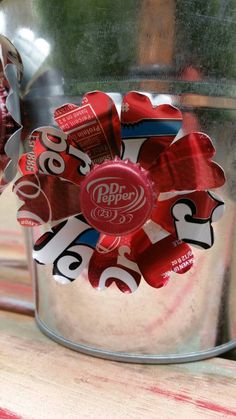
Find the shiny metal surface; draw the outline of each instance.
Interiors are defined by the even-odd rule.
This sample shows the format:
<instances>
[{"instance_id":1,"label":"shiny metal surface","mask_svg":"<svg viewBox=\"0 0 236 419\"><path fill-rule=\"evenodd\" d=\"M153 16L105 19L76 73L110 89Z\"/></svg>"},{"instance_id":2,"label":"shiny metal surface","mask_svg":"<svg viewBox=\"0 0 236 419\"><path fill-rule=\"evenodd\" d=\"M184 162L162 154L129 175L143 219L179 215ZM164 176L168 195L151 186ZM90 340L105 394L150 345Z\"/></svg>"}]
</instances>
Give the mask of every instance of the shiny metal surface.
<instances>
[{"instance_id":1,"label":"shiny metal surface","mask_svg":"<svg viewBox=\"0 0 236 419\"><path fill-rule=\"evenodd\" d=\"M149 289L143 282L137 292L129 296L121 294L114 287L100 293L92 289L86 278L86 273L67 288L58 284L52 279L49 268L35 265L29 255L30 266L35 280L37 307L37 320L42 330L56 340L74 349L114 359L144 362L175 362L213 356L236 346L236 186L236 83L235 27L236 5L234 0L200 2L196 0L130 0L115 2L108 1L80 0L3 0L0 4L0 18L1 32L14 41L23 57L26 70L22 94L24 103L25 129L30 130L40 125L53 123L52 114L55 107L68 101L79 103L83 93L90 90L99 89L112 93L118 106L123 93L131 89L148 92L155 104L166 102L179 106L184 114L184 133L194 130L204 131L212 138L217 150L216 160L225 168L228 184L218 192L226 201L226 210L223 219L215 225L216 241L213 248L205 252L194 248L196 264L194 269L182 277L173 277L168 286L160 290ZM37 236L41 231L34 229L33 236Z\"/></svg>"}]
</instances>

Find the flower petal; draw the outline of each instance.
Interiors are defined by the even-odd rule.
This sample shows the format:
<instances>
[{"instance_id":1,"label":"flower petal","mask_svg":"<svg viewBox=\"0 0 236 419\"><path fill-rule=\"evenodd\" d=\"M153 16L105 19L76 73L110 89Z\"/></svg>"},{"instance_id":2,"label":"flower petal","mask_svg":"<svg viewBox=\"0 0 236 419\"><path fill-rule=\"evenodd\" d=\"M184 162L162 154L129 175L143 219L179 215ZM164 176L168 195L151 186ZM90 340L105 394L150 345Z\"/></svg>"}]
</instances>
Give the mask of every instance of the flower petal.
<instances>
[{"instance_id":1,"label":"flower petal","mask_svg":"<svg viewBox=\"0 0 236 419\"><path fill-rule=\"evenodd\" d=\"M67 142L67 136L64 132L52 127L41 127L32 132L29 141L31 149L30 151L22 156L19 161L19 167L23 175L31 174L33 173L37 174L54 175L72 182L78 185L90 169L91 161L88 155Z\"/></svg>"},{"instance_id":2,"label":"flower petal","mask_svg":"<svg viewBox=\"0 0 236 419\"><path fill-rule=\"evenodd\" d=\"M156 164L149 170L155 182L159 192L194 190L203 190L222 186L225 182L225 178L223 169L218 164L211 160L215 153L215 150L209 137L205 134L199 132L195 132L183 137L171 145L165 152L161 154Z\"/></svg>"},{"instance_id":3,"label":"flower petal","mask_svg":"<svg viewBox=\"0 0 236 419\"><path fill-rule=\"evenodd\" d=\"M88 277L90 282L93 287L99 290L102 290L109 287L114 283L123 293L130 293L136 291L141 280L141 275L137 265L134 261L130 245L131 236L121 237L101 235L95 251L90 260L88 272Z\"/></svg>"},{"instance_id":4,"label":"flower petal","mask_svg":"<svg viewBox=\"0 0 236 419\"><path fill-rule=\"evenodd\" d=\"M188 271L193 265L193 255L189 246L184 242L176 240L176 238L162 230L158 225L152 222L149 222L138 232L133 236L132 243L132 247L135 259L140 270L146 282L151 286L155 288L159 288L166 284L170 277L172 271L179 274L182 274Z\"/></svg>"},{"instance_id":5,"label":"flower petal","mask_svg":"<svg viewBox=\"0 0 236 419\"><path fill-rule=\"evenodd\" d=\"M182 123L182 114L178 109L170 105L161 105L154 107L149 99L146 95L136 92L130 92L123 98L121 117L122 128L123 152L123 159L128 158L134 162L139 161L143 167L147 169L156 162L158 157L171 143L181 127Z\"/></svg>"},{"instance_id":6,"label":"flower petal","mask_svg":"<svg viewBox=\"0 0 236 419\"><path fill-rule=\"evenodd\" d=\"M23 176L16 181L14 185L13 190L21 201L24 201L24 205L18 210L17 218L19 223L24 226L35 226L49 222L59 220L70 216L76 214L80 211L79 196L79 187L67 181L62 180L54 176L44 175L36 175L32 174L30 175Z\"/></svg>"},{"instance_id":7,"label":"flower petal","mask_svg":"<svg viewBox=\"0 0 236 419\"><path fill-rule=\"evenodd\" d=\"M20 112L19 91L19 84L21 80L23 67L21 59L17 51L11 42L4 36L0 35L0 119L0 193L4 190L7 185L13 180L17 173L17 166L20 150L21 133L22 129Z\"/></svg>"},{"instance_id":8,"label":"flower petal","mask_svg":"<svg viewBox=\"0 0 236 419\"><path fill-rule=\"evenodd\" d=\"M6 106L6 100L8 96L7 90L2 87L4 86L0 86L0 155L1 157L5 155L5 150L4 152L5 145L8 140L14 132L15 130L19 129L20 125L12 118L12 116Z\"/></svg>"},{"instance_id":9,"label":"flower petal","mask_svg":"<svg viewBox=\"0 0 236 419\"><path fill-rule=\"evenodd\" d=\"M20 82L22 78L23 74L23 70L22 59L14 45L13 45L9 39L2 35L0 35L0 71L1 73L5 73L7 65L14 65L16 68L16 74L18 82ZM3 84L9 87L9 82L8 84L7 76ZM6 74L3 75L6 76Z\"/></svg>"},{"instance_id":10,"label":"flower petal","mask_svg":"<svg viewBox=\"0 0 236 419\"><path fill-rule=\"evenodd\" d=\"M162 226L162 228L166 230L176 237L176 238L205 249L211 247L214 243L214 234L212 226L212 222L216 221L223 215L224 207L224 203L219 196L209 191L194 191L196 192L175 195L168 199L158 201L156 208L152 211L151 219Z\"/></svg>"},{"instance_id":11,"label":"flower petal","mask_svg":"<svg viewBox=\"0 0 236 419\"><path fill-rule=\"evenodd\" d=\"M85 94L83 98L81 107L75 105L69 104L64 105L55 111L55 120L61 129L68 134L68 141L78 147L89 155L93 163L101 163L107 159L111 159L120 154L121 143L120 122L118 114L115 105L110 96L102 92L96 91Z\"/></svg>"},{"instance_id":12,"label":"flower petal","mask_svg":"<svg viewBox=\"0 0 236 419\"><path fill-rule=\"evenodd\" d=\"M64 221L57 225L47 232L37 240L34 246L33 257L39 264L53 264L53 277L59 282L65 284L73 281L81 275L83 271L87 266L95 248L99 235L99 233L88 225L81 214Z\"/></svg>"}]
</instances>

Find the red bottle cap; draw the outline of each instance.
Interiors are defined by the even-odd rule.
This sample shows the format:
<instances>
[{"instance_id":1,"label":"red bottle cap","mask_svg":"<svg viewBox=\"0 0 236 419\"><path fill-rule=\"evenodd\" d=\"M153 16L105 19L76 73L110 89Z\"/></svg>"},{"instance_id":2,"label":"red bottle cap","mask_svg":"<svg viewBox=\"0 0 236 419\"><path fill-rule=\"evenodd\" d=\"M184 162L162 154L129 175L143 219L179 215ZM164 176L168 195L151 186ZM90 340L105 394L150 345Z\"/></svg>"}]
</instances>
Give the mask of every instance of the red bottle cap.
<instances>
[{"instance_id":1,"label":"red bottle cap","mask_svg":"<svg viewBox=\"0 0 236 419\"><path fill-rule=\"evenodd\" d=\"M155 195L152 182L147 171L146 171L137 164L132 163L128 160L123 161L118 158L112 161L107 161L99 165L95 165L91 172L87 175L81 186L80 198L81 208L84 216L92 227L101 232L110 235L126 235L138 229L149 219L155 200Z\"/></svg>"}]
</instances>

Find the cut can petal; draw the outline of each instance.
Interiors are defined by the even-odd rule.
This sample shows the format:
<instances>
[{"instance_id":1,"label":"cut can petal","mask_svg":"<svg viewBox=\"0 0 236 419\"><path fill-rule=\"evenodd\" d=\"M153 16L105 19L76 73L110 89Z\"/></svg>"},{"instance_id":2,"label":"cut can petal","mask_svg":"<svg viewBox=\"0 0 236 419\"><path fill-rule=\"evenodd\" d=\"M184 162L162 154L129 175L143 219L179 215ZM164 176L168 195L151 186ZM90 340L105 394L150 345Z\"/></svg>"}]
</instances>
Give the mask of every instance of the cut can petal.
<instances>
[{"instance_id":1,"label":"cut can petal","mask_svg":"<svg viewBox=\"0 0 236 419\"><path fill-rule=\"evenodd\" d=\"M55 120L60 128L68 135L68 141L89 155L93 163L100 163L107 159L111 159L120 155L121 141L120 122L116 107L110 96L102 92L96 91L85 94L83 98L81 107L71 104L67 104L55 110Z\"/></svg>"},{"instance_id":2,"label":"cut can petal","mask_svg":"<svg viewBox=\"0 0 236 419\"><path fill-rule=\"evenodd\" d=\"M216 163L212 159L215 153L215 150L209 137L205 134L197 132L198 133L192 133L183 137L171 145L165 152L161 154L156 165L151 168L150 172L157 187L160 192L194 190L203 190L220 187L225 183L225 177L223 169Z\"/></svg>"},{"instance_id":3,"label":"cut can petal","mask_svg":"<svg viewBox=\"0 0 236 419\"><path fill-rule=\"evenodd\" d=\"M0 157L1 157L6 154L4 149L6 143L13 133L20 127L18 123L12 118L12 116L6 106L6 100L8 96L6 89L1 85L0 88Z\"/></svg>"},{"instance_id":4,"label":"cut can petal","mask_svg":"<svg viewBox=\"0 0 236 419\"><path fill-rule=\"evenodd\" d=\"M19 94L19 85L21 80L23 68L21 59L19 54L11 42L4 36L0 35L0 117L0 194L5 188L14 178L17 172L17 165L20 151L21 133L22 129L21 120Z\"/></svg>"},{"instance_id":5,"label":"cut can petal","mask_svg":"<svg viewBox=\"0 0 236 419\"><path fill-rule=\"evenodd\" d=\"M205 249L210 248L214 243L214 235L212 223L218 220L223 215L224 209L224 203L221 198L214 193L209 191L194 191L196 192L175 195L171 198L163 200L157 202L157 206L153 211L151 217L152 220L162 226L167 231L173 235L178 239Z\"/></svg>"},{"instance_id":6,"label":"cut can petal","mask_svg":"<svg viewBox=\"0 0 236 419\"><path fill-rule=\"evenodd\" d=\"M182 114L178 109L170 105L165 104L154 107L149 99L146 95L136 92L130 92L124 97L121 109L122 138L123 142L123 159L129 158L133 162L139 162L143 167L147 169L155 163L161 153L171 144L181 127L182 123Z\"/></svg>"},{"instance_id":7,"label":"cut can petal","mask_svg":"<svg viewBox=\"0 0 236 419\"><path fill-rule=\"evenodd\" d=\"M21 201L24 201L24 205L19 208L17 215L17 219L20 224L27 227L37 226L46 223L63 219L80 212L79 195L79 187L69 182L54 176L42 175L32 175L23 176L16 181L14 185L13 190Z\"/></svg>"},{"instance_id":8,"label":"cut can petal","mask_svg":"<svg viewBox=\"0 0 236 419\"><path fill-rule=\"evenodd\" d=\"M33 252L33 258L40 264L53 264L53 277L59 282L63 284L69 283L78 278L87 266L96 246L99 235L99 233L97 232L88 225L81 214L64 221L57 225L47 232L36 241Z\"/></svg>"},{"instance_id":9,"label":"cut can petal","mask_svg":"<svg viewBox=\"0 0 236 419\"><path fill-rule=\"evenodd\" d=\"M194 258L191 248L184 242L176 240L176 238L160 229L156 224L151 222L151 224L143 230L141 230L132 238L132 247L135 259L142 275L147 283L154 288L159 288L165 285L170 278L171 272L182 274L188 271L193 266Z\"/></svg>"},{"instance_id":10,"label":"cut can petal","mask_svg":"<svg viewBox=\"0 0 236 419\"><path fill-rule=\"evenodd\" d=\"M30 144L30 150L19 159L19 167L23 175L32 174L32 173L56 176L70 181L78 185L90 169L91 161L88 155L79 149L68 143L67 138L67 134L53 127L44 126L36 129L31 135L28 143Z\"/></svg>"},{"instance_id":11,"label":"cut can petal","mask_svg":"<svg viewBox=\"0 0 236 419\"><path fill-rule=\"evenodd\" d=\"M90 260L88 272L88 277L90 282L93 287L99 290L103 290L114 284L124 293L131 293L137 290L141 280L141 275L138 267L134 260L130 244L131 236L120 237L101 235L97 247Z\"/></svg>"},{"instance_id":12,"label":"cut can petal","mask_svg":"<svg viewBox=\"0 0 236 419\"><path fill-rule=\"evenodd\" d=\"M20 82L22 78L23 74L23 66L22 62L21 57L14 45L13 45L9 39L2 35L0 35L0 71L1 72L5 73L5 72L6 67L9 65L14 65L17 71L17 78L18 82ZM8 82L7 78L5 74L4 84L9 88Z\"/></svg>"}]
</instances>

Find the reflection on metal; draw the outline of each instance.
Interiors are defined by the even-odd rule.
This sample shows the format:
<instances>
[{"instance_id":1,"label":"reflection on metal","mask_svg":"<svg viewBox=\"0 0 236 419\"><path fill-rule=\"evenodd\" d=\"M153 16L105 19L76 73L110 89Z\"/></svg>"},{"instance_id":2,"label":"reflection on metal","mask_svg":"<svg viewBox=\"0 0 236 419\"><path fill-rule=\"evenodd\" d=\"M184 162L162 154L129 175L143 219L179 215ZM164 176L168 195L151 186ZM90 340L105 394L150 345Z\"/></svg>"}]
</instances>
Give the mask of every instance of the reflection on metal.
<instances>
[{"instance_id":1,"label":"reflection on metal","mask_svg":"<svg viewBox=\"0 0 236 419\"><path fill-rule=\"evenodd\" d=\"M225 109L223 110L230 109L235 110L236 108L236 99L231 98L227 97L217 97L204 95L194 94L183 94L181 98L180 99L179 104L184 107L212 108L217 109Z\"/></svg>"},{"instance_id":2,"label":"reflection on metal","mask_svg":"<svg viewBox=\"0 0 236 419\"><path fill-rule=\"evenodd\" d=\"M28 28L22 27L16 33L13 40L15 46L20 52L24 66L24 81L28 82L30 81L46 59L50 52L50 45L45 39L36 37L36 36L32 30Z\"/></svg>"},{"instance_id":3,"label":"reflection on metal","mask_svg":"<svg viewBox=\"0 0 236 419\"><path fill-rule=\"evenodd\" d=\"M0 11L0 33L4 34L3 33L5 32L6 26L6 21L4 12Z\"/></svg>"}]
</instances>

